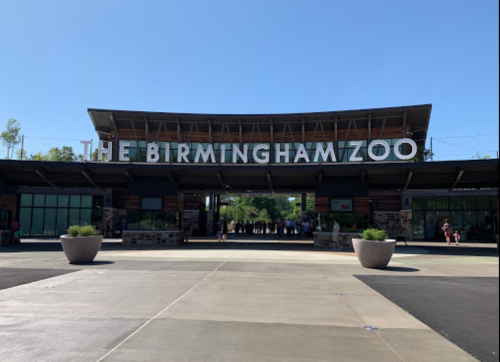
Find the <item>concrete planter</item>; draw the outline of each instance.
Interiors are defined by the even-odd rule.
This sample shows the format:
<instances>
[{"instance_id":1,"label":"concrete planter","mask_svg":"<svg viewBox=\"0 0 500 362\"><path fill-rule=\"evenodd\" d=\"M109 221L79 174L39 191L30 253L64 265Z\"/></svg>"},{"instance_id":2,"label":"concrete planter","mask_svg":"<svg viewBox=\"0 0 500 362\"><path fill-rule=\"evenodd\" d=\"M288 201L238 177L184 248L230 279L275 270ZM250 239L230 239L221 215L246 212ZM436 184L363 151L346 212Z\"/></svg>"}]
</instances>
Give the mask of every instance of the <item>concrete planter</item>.
<instances>
[{"instance_id":1,"label":"concrete planter","mask_svg":"<svg viewBox=\"0 0 500 362\"><path fill-rule=\"evenodd\" d=\"M101 246L103 237L102 235L98 235L82 237L80 236L76 237L72 237L68 235L63 235L60 239L64 252L70 263L89 263L93 261L99 250Z\"/></svg>"},{"instance_id":2,"label":"concrete planter","mask_svg":"<svg viewBox=\"0 0 500 362\"><path fill-rule=\"evenodd\" d=\"M395 250L396 242L395 240L376 241L369 241L361 239L353 239L353 244L357 257L364 268L385 269L389 263Z\"/></svg>"}]
</instances>

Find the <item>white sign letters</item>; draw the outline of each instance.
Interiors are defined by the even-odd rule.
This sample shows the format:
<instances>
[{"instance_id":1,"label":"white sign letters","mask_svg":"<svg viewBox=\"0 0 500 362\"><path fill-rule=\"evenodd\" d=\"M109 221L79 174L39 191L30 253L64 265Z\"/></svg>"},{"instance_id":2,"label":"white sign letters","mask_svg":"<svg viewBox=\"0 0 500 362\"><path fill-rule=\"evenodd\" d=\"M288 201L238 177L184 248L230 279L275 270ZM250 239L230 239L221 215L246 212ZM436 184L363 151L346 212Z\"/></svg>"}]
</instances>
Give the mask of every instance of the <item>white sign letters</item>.
<instances>
[{"instance_id":1,"label":"white sign letters","mask_svg":"<svg viewBox=\"0 0 500 362\"><path fill-rule=\"evenodd\" d=\"M240 161L245 164L249 163L249 154L257 164L282 163L311 163L311 157L313 163L337 163L337 157L333 142L317 143L313 149L307 149L304 144L299 144L292 152L290 144L276 144L273 151L269 144L256 144L249 153L249 143L242 146L235 144L228 146L232 149L226 149L226 144L220 144L218 148L214 149L214 145L197 144L196 152L190 149L190 144L179 143L177 149L171 149L170 143L165 143L165 152L163 157L160 152L160 146L156 143L147 143L146 148L146 162L151 163L163 162L190 163L226 163L226 151L230 151L232 156L232 163L236 164ZM392 148L394 156L401 161L408 161L415 157L418 149L415 141L408 139L400 139ZM386 161L391 154L391 146L385 140L373 140L365 150L372 161ZM364 162L363 153L363 141L349 141L349 162ZM105 162L113 161L112 142L99 141L98 154L98 160ZM119 146L118 161L123 162L130 162L130 142L121 141ZM91 142L83 141L85 158L88 156L88 147ZM411 149L411 152L401 152L400 147ZM171 161L171 151L174 156ZM383 150L381 155L379 150Z\"/></svg>"}]
</instances>

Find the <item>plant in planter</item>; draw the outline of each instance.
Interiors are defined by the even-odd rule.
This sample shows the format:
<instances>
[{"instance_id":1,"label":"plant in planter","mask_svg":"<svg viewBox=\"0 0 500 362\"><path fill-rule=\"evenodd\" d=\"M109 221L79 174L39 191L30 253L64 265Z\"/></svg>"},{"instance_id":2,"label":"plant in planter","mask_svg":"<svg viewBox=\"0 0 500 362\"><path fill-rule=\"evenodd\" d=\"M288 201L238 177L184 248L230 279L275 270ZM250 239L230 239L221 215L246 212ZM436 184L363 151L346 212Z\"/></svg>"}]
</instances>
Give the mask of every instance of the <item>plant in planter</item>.
<instances>
[{"instance_id":1,"label":"plant in planter","mask_svg":"<svg viewBox=\"0 0 500 362\"><path fill-rule=\"evenodd\" d=\"M93 261L99 250L102 243L102 237L94 226L85 225L87 226L71 226L68 230L68 235L61 235L61 242L64 252L70 263L89 263Z\"/></svg>"},{"instance_id":2,"label":"plant in planter","mask_svg":"<svg viewBox=\"0 0 500 362\"><path fill-rule=\"evenodd\" d=\"M385 231L376 229L369 229L364 231L363 235L363 239L353 239L353 244L357 257L364 268L385 269L390 261L394 252L397 241L388 239L388 235Z\"/></svg>"}]
</instances>

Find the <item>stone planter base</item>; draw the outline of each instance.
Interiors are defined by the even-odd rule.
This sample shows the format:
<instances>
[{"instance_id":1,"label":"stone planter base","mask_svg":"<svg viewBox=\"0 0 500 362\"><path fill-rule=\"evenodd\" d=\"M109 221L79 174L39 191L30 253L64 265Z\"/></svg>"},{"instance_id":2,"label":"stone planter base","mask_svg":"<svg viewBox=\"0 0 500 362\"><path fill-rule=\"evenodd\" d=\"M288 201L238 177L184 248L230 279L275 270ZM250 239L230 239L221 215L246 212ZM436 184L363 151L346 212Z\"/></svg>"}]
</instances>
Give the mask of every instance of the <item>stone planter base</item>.
<instances>
[{"instance_id":1,"label":"stone planter base","mask_svg":"<svg viewBox=\"0 0 500 362\"><path fill-rule=\"evenodd\" d=\"M97 235L85 237L72 237L68 235L63 235L60 239L64 252L70 263L89 263L93 261L99 250L101 246L103 237L102 235Z\"/></svg>"},{"instance_id":2,"label":"stone planter base","mask_svg":"<svg viewBox=\"0 0 500 362\"><path fill-rule=\"evenodd\" d=\"M377 269L385 269L389 263L395 250L396 242L395 240L376 241L369 241L361 239L353 239L353 245L358 258L363 267Z\"/></svg>"}]
</instances>

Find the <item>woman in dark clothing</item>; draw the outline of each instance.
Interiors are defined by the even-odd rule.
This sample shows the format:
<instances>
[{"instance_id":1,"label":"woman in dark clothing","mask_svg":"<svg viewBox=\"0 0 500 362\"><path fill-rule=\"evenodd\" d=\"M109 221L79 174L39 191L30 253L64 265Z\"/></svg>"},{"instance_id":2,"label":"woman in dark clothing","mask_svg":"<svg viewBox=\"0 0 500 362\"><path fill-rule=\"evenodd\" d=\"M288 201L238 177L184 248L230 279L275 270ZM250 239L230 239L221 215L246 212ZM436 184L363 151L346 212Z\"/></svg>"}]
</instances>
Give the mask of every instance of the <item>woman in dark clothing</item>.
<instances>
[{"instance_id":1,"label":"woman in dark clothing","mask_svg":"<svg viewBox=\"0 0 500 362\"><path fill-rule=\"evenodd\" d=\"M224 220L222 224L222 240L223 242L227 241L228 227L228 225L226 221Z\"/></svg>"}]
</instances>

